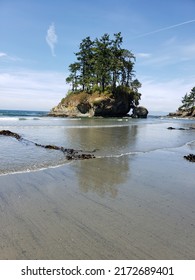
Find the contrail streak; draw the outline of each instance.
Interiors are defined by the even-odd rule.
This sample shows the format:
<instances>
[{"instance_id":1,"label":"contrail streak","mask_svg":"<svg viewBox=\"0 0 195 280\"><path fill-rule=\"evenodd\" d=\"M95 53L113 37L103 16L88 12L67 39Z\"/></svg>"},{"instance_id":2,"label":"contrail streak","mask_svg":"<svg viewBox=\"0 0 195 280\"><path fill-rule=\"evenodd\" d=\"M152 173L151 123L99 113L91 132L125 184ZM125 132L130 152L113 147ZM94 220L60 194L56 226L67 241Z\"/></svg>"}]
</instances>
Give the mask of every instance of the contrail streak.
<instances>
[{"instance_id":1,"label":"contrail streak","mask_svg":"<svg viewBox=\"0 0 195 280\"><path fill-rule=\"evenodd\" d=\"M136 37L137 38L143 37L157 33L159 33L159 32L171 29L184 25L189 24L195 22L195 19L187 21L177 24L173 25L159 29L143 34Z\"/></svg>"}]
</instances>

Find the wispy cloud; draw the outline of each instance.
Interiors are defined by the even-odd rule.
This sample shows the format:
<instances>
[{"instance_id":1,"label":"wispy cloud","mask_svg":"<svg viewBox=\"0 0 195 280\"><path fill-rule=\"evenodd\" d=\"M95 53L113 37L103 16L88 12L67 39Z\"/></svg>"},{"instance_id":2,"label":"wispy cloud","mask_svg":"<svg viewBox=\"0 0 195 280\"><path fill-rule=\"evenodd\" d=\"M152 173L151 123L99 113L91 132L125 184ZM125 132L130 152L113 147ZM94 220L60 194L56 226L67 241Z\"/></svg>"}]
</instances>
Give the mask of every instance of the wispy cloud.
<instances>
[{"instance_id":1,"label":"wispy cloud","mask_svg":"<svg viewBox=\"0 0 195 280\"><path fill-rule=\"evenodd\" d=\"M149 53L137 53L136 57L147 58L151 57L151 54Z\"/></svg>"},{"instance_id":2,"label":"wispy cloud","mask_svg":"<svg viewBox=\"0 0 195 280\"><path fill-rule=\"evenodd\" d=\"M163 45L165 46L163 47L170 47L176 44L178 44L176 36L174 36L168 39L169 40L164 41Z\"/></svg>"},{"instance_id":3,"label":"wispy cloud","mask_svg":"<svg viewBox=\"0 0 195 280\"><path fill-rule=\"evenodd\" d=\"M22 59L18 57L10 55L4 52L0 52L0 59L6 61L22 61Z\"/></svg>"},{"instance_id":4,"label":"wispy cloud","mask_svg":"<svg viewBox=\"0 0 195 280\"><path fill-rule=\"evenodd\" d=\"M176 28L180 26L188 24L193 23L195 22L195 19L187 21L184 22L169 26L162 28L149 32L139 35L135 38L138 38L145 37L150 35L164 31L171 29Z\"/></svg>"},{"instance_id":5,"label":"wispy cloud","mask_svg":"<svg viewBox=\"0 0 195 280\"><path fill-rule=\"evenodd\" d=\"M8 55L5 53L0 52L0 57L4 57Z\"/></svg>"},{"instance_id":6,"label":"wispy cloud","mask_svg":"<svg viewBox=\"0 0 195 280\"><path fill-rule=\"evenodd\" d=\"M7 57L7 54L3 52L0 52L0 58L4 58Z\"/></svg>"},{"instance_id":7,"label":"wispy cloud","mask_svg":"<svg viewBox=\"0 0 195 280\"><path fill-rule=\"evenodd\" d=\"M138 55L139 60L137 60L138 64L141 65L157 67L159 68L165 66L174 64L178 62L178 58L176 56L172 56L171 53L167 53L165 52L161 54L157 53L154 54L149 56L150 57L139 57Z\"/></svg>"},{"instance_id":8,"label":"wispy cloud","mask_svg":"<svg viewBox=\"0 0 195 280\"><path fill-rule=\"evenodd\" d=\"M64 97L68 89L68 87L64 81L65 74L61 72L41 71L35 71L27 69L22 70L14 71L4 71L2 74L0 71L0 104L1 108L17 109L42 110L48 110L58 104L60 100Z\"/></svg>"},{"instance_id":9,"label":"wispy cloud","mask_svg":"<svg viewBox=\"0 0 195 280\"><path fill-rule=\"evenodd\" d=\"M192 42L194 43L178 46L178 48L179 50L183 59L185 59L194 60L195 58L195 42Z\"/></svg>"},{"instance_id":10,"label":"wispy cloud","mask_svg":"<svg viewBox=\"0 0 195 280\"><path fill-rule=\"evenodd\" d=\"M195 76L193 75L186 79L185 78L181 79L171 79L165 82L159 82L155 80L153 80L148 77L140 79L141 82L142 80L142 89L141 87L140 91L142 94L141 104L149 109L149 111L162 111L169 112L176 111L177 109L181 104L181 100L183 96L184 96L186 92L189 92L194 85L193 83Z\"/></svg>"},{"instance_id":11,"label":"wispy cloud","mask_svg":"<svg viewBox=\"0 0 195 280\"><path fill-rule=\"evenodd\" d=\"M178 42L175 40L170 41L170 42L167 41L156 50L152 53L148 54L149 53L139 53L136 55L138 64L141 65L158 67L160 70L160 67L168 66L173 65L178 65L176 71L176 73L178 69L182 67L181 62L185 61L189 61L189 63L188 68L193 62L194 64L195 56L195 41L191 42Z\"/></svg>"},{"instance_id":12,"label":"wispy cloud","mask_svg":"<svg viewBox=\"0 0 195 280\"><path fill-rule=\"evenodd\" d=\"M49 27L47 31L46 40L46 41L49 46L51 50L52 55L55 56L55 45L56 45L58 40L57 35L55 30L55 26L53 22Z\"/></svg>"}]
</instances>

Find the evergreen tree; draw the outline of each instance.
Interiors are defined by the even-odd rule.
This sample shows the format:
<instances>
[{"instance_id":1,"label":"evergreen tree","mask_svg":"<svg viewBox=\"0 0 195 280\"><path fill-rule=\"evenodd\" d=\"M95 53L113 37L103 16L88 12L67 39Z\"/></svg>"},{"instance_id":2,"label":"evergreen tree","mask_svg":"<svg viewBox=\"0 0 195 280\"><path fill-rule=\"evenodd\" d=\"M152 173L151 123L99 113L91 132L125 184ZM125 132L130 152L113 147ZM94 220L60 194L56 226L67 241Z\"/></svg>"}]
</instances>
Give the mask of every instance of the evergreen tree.
<instances>
[{"instance_id":1,"label":"evergreen tree","mask_svg":"<svg viewBox=\"0 0 195 280\"><path fill-rule=\"evenodd\" d=\"M193 87L188 95L188 93L186 93L182 99L182 101L181 101L183 105L179 107L179 110L189 110L194 108L195 104L195 87Z\"/></svg>"},{"instance_id":2,"label":"evergreen tree","mask_svg":"<svg viewBox=\"0 0 195 280\"><path fill-rule=\"evenodd\" d=\"M189 101L190 107L194 107L195 105L195 87L193 87L190 92L189 97Z\"/></svg>"},{"instance_id":3,"label":"evergreen tree","mask_svg":"<svg viewBox=\"0 0 195 280\"><path fill-rule=\"evenodd\" d=\"M69 65L69 70L71 74L66 78L66 82L69 83L73 84L72 85L72 89L73 93L75 91L77 91L79 83L79 77L78 73L80 69L80 64L76 62L74 63Z\"/></svg>"},{"instance_id":4,"label":"evergreen tree","mask_svg":"<svg viewBox=\"0 0 195 280\"><path fill-rule=\"evenodd\" d=\"M122 53L121 60L122 58L121 71L121 84L126 86L129 87L131 86L132 77L134 74L133 68L134 64L134 62L132 62L132 59L135 60L135 58L131 52L125 49L124 49Z\"/></svg>"},{"instance_id":5,"label":"evergreen tree","mask_svg":"<svg viewBox=\"0 0 195 280\"><path fill-rule=\"evenodd\" d=\"M79 50L76 54L77 61L69 66L70 75L66 78L67 83L71 83L73 92L80 90L90 93L95 88L99 88L100 92L104 92L107 87L111 89L113 94L117 94L121 92L129 94L129 98L132 104L134 99L134 105L138 105L141 94L137 91L141 85L137 79L133 80L134 72L133 68L135 62L135 58L131 51L124 49L121 47L123 40L120 32L115 34L113 39L110 39L109 34L104 34L100 39L96 38L93 42L89 36L82 40ZM121 91L116 89L118 88L122 89Z\"/></svg>"},{"instance_id":6,"label":"evergreen tree","mask_svg":"<svg viewBox=\"0 0 195 280\"><path fill-rule=\"evenodd\" d=\"M121 36L121 32L114 34L115 38L116 39L112 40L111 51L111 69L110 69L112 73L112 88L115 89L117 84L118 82L119 84L119 78L122 65L122 63L123 63L121 59L123 54L123 50L121 49L121 45L123 40Z\"/></svg>"},{"instance_id":7,"label":"evergreen tree","mask_svg":"<svg viewBox=\"0 0 195 280\"><path fill-rule=\"evenodd\" d=\"M76 52L77 59L80 65L80 79L79 81L82 86L82 90L86 90L88 91L92 82L93 64L93 46L94 42L92 41L91 41L90 37L85 37L87 38L83 39L80 45L80 50L77 54Z\"/></svg>"},{"instance_id":8,"label":"evergreen tree","mask_svg":"<svg viewBox=\"0 0 195 280\"><path fill-rule=\"evenodd\" d=\"M98 83L103 93L104 91L106 86L107 86L110 84L111 76L110 68L111 70L111 54L112 56L111 49L111 42L108 34L104 34L100 39L101 40L96 39L95 42L95 69L96 78Z\"/></svg>"}]
</instances>

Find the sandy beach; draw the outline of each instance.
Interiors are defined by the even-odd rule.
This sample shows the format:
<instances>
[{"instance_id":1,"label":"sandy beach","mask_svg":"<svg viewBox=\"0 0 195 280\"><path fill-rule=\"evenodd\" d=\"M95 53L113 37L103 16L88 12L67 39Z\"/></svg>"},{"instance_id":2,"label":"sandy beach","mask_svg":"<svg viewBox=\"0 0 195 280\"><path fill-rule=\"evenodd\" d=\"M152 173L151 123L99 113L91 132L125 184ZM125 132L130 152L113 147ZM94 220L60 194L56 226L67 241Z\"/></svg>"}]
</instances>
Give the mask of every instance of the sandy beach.
<instances>
[{"instance_id":1,"label":"sandy beach","mask_svg":"<svg viewBox=\"0 0 195 280\"><path fill-rule=\"evenodd\" d=\"M187 145L180 148L173 148L117 157L108 157L79 161L73 161L60 167L33 172L0 176L0 259L195 259L195 201L194 172L195 164L187 161L182 157L191 149Z\"/></svg>"}]
</instances>

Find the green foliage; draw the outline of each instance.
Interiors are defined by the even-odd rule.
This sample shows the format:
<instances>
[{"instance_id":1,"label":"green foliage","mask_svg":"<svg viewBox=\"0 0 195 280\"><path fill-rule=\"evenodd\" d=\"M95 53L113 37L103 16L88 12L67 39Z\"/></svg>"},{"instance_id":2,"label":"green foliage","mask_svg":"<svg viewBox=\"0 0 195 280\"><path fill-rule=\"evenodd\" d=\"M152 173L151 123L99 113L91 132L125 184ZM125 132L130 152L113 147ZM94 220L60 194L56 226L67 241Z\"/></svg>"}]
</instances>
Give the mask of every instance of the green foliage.
<instances>
[{"instance_id":1,"label":"green foliage","mask_svg":"<svg viewBox=\"0 0 195 280\"><path fill-rule=\"evenodd\" d=\"M141 93L138 92L138 89L139 88L135 87L135 84L139 87L141 86L140 82L138 85L137 85L137 80L133 87L125 86L121 85L116 87L113 93L116 97L123 95L126 96L131 106L131 108L133 108L139 105L139 101L141 98Z\"/></svg>"},{"instance_id":2,"label":"green foliage","mask_svg":"<svg viewBox=\"0 0 195 280\"><path fill-rule=\"evenodd\" d=\"M95 84L94 86L93 84L92 91L93 92L101 93L101 87L99 85Z\"/></svg>"},{"instance_id":3,"label":"green foliage","mask_svg":"<svg viewBox=\"0 0 195 280\"><path fill-rule=\"evenodd\" d=\"M65 98L62 98L60 103L63 104L65 102Z\"/></svg>"},{"instance_id":4,"label":"green foliage","mask_svg":"<svg viewBox=\"0 0 195 280\"><path fill-rule=\"evenodd\" d=\"M177 109L182 110L190 110L194 109L195 105L195 87L193 87L190 92L191 93L186 93L182 99L182 105Z\"/></svg>"},{"instance_id":5,"label":"green foliage","mask_svg":"<svg viewBox=\"0 0 195 280\"><path fill-rule=\"evenodd\" d=\"M120 85L128 87L132 90L138 91L137 90L141 84L140 84L138 80L133 80L134 72L133 68L134 66L135 58L131 51L124 49L121 47L123 39L120 32L113 35L115 36L112 40L108 34L104 34L100 39L96 38L93 42L90 37L87 37L80 42L79 52L75 53L77 60L75 63L69 65L70 75L66 78L66 82L72 84L72 92L81 91L85 91L89 93L96 91L101 93L105 91L109 93L115 90L117 86L121 86ZM137 81L137 84L134 82Z\"/></svg>"}]
</instances>

